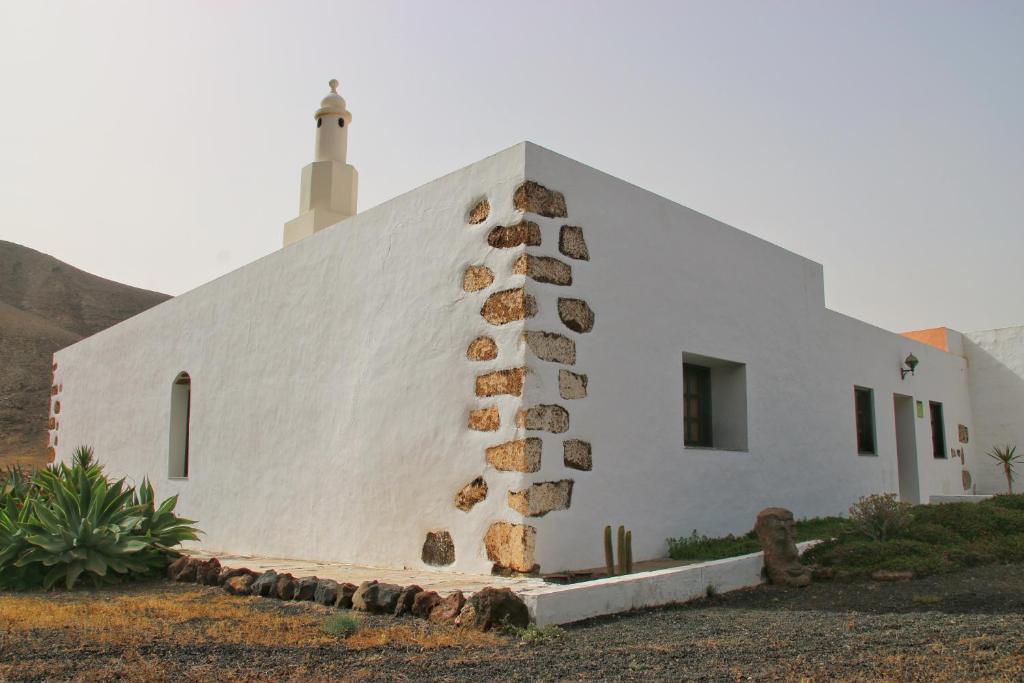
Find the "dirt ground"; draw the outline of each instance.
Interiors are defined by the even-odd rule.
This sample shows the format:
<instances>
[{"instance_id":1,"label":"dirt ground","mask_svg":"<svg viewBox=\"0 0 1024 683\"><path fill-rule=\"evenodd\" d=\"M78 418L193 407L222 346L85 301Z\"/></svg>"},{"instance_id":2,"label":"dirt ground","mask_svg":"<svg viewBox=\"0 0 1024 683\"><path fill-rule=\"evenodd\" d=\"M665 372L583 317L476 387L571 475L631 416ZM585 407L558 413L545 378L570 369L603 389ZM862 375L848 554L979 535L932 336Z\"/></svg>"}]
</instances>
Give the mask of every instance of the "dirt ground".
<instances>
[{"instance_id":1,"label":"dirt ground","mask_svg":"<svg viewBox=\"0 0 1024 683\"><path fill-rule=\"evenodd\" d=\"M559 629L541 629L513 635L484 634L428 624L418 620L360 616L360 631L346 639L324 633L323 622L336 611L311 604L226 596L220 589L155 582L93 592L0 594L0 681L109 680L140 681L436 680L447 681L620 681L791 681L876 680L915 681L1024 680L1024 565L982 567L967 572L901 583L819 583L805 589L759 588L682 605L597 619Z\"/></svg>"}]
</instances>

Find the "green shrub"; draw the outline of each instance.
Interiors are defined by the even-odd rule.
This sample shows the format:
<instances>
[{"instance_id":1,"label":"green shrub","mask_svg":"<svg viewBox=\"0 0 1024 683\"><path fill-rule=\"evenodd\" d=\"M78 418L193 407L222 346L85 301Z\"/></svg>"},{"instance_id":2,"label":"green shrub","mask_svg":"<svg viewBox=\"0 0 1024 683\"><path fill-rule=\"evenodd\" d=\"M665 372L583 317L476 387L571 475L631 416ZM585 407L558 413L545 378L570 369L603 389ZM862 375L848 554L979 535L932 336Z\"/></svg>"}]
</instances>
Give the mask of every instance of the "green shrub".
<instances>
[{"instance_id":1,"label":"green shrub","mask_svg":"<svg viewBox=\"0 0 1024 683\"><path fill-rule=\"evenodd\" d=\"M924 505L915 507L913 513L915 523L940 525L964 539L970 540L982 537L1000 537L1009 534L1024 533L1024 511L1005 507L989 505L985 506L974 503L946 503L938 505Z\"/></svg>"},{"instance_id":2,"label":"green shrub","mask_svg":"<svg viewBox=\"0 0 1024 683\"><path fill-rule=\"evenodd\" d=\"M884 542L896 535L910 523L909 505L898 501L895 494L889 493L863 497L849 509L849 521L852 529L875 541Z\"/></svg>"},{"instance_id":3,"label":"green shrub","mask_svg":"<svg viewBox=\"0 0 1024 683\"><path fill-rule=\"evenodd\" d=\"M196 540L198 532L193 521L180 518L172 513L178 499L174 496L156 507L151 486L145 479L138 492L121 480L112 483L94 461L91 449L83 446L75 451L73 465L58 464L36 472L29 480L21 475L8 476L0 488L0 588L51 587L61 581L69 590L83 579L95 585L115 582L123 578L145 576L162 570L174 552L172 548L185 540Z\"/></svg>"},{"instance_id":4,"label":"green shrub","mask_svg":"<svg viewBox=\"0 0 1024 683\"><path fill-rule=\"evenodd\" d=\"M680 560L707 561L758 552L762 549L753 530L741 536L730 535L713 538L698 534L695 529L688 537L673 538L667 539L669 558ZM848 520L838 517L823 517L800 520L795 523L796 542L831 538L850 532L850 526Z\"/></svg>"},{"instance_id":5,"label":"green shrub","mask_svg":"<svg viewBox=\"0 0 1024 683\"><path fill-rule=\"evenodd\" d=\"M566 633L564 629L556 625L538 626L531 622L527 627L508 626L503 629L505 633L520 640L527 645L536 645L554 642L563 639Z\"/></svg>"},{"instance_id":6,"label":"green shrub","mask_svg":"<svg viewBox=\"0 0 1024 683\"><path fill-rule=\"evenodd\" d=\"M851 532L850 521L841 517L830 516L824 517L810 518L796 521L795 525L796 537L797 542L835 538Z\"/></svg>"},{"instance_id":7,"label":"green shrub","mask_svg":"<svg viewBox=\"0 0 1024 683\"><path fill-rule=\"evenodd\" d=\"M946 561L941 553L936 553L933 546L926 543L904 539L897 539L883 542L854 537L826 542L808 550L804 555L804 562L812 562L828 567L834 567L856 574L869 574L877 570L910 571L922 575L940 572L946 568Z\"/></svg>"},{"instance_id":8,"label":"green shrub","mask_svg":"<svg viewBox=\"0 0 1024 683\"><path fill-rule=\"evenodd\" d=\"M351 614L343 612L339 612L330 616L325 622L322 629L325 633L343 638L347 638L357 632L361 626L360 620Z\"/></svg>"},{"instance_id":9,"label":"green shrub","mask_svg":"<svg viewBox=\"0 0 1024 683\"><path fill-rule=\"evenodd\" d=\"M669 554L671 558L679 560L711 560L757 552L761 549L758 541L747 536L739 537L732 535L716 538L711 538L698 534L695 529L689 537L673 538L667 539Z\"/></svg>"},{"instance_id":10,"label":"green shrub","mask_svg":"<svg viewBox=\"0 0 1024 683\"><path fill-rule=\"evenodd\" d=\"M1024 511L1024 494L1001 494L980 502L979 506L993 506L1016 510Z\"/></svg>"}]
</instances>

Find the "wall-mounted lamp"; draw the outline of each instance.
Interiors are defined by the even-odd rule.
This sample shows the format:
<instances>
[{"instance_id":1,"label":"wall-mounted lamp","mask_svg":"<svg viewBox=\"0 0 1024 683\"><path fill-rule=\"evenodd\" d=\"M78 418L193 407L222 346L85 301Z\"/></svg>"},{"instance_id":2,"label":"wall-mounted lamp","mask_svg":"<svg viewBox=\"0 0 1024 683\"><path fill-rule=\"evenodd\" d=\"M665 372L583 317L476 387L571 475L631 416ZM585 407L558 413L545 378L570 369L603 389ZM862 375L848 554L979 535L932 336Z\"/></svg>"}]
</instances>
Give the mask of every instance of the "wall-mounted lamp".
<instances>
[{"instance_id":1,"label":"wall-mounted lamp","mask_svg":"<svg viewBox=\"0 0 1024 683\"><path fill-rule=\"evenodd\" d=\"M911 353L907 357L904 362L907 368L900 368L901 375L901 379L904 379L907 374L913 375L918 364L919 360Z\"/></svg>"}]
</instances>

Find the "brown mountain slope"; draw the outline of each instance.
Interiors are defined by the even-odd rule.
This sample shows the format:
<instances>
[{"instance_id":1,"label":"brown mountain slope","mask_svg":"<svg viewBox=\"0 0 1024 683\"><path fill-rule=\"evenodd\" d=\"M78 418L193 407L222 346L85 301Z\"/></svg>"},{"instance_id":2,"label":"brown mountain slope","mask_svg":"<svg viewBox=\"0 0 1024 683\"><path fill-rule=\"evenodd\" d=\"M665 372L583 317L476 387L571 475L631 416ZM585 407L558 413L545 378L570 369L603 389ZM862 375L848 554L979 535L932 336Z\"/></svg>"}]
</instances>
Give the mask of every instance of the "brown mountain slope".
<instances>
[{"instance_id":1,"label":"brown mountain slope","mask_svg":"<svg viewBox=\"0 0 1024 683\"><path fill-rule=\"evenodd\" d=\"M168 299L167 295L131 287L89 274L42 253L10 242L0 241L0 468L13 464L36 465L45 462L47 447L47 426L53 353L62 348Z\"/></svg>"}]
</instances>

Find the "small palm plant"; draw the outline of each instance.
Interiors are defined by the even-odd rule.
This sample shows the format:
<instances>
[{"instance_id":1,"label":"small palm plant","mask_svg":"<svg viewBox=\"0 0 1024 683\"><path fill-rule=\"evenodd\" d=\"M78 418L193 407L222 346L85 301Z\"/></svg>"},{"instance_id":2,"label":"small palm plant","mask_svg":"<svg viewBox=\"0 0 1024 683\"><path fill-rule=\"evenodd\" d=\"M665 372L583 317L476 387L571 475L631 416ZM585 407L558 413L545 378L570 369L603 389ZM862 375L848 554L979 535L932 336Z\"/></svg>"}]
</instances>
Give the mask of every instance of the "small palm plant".
<instances>
[{"instance_id":1,"label":"small palm plant","mask_svg":"<svg viewBox=\"0 0 1024 683\"><path fill-rule=\"evenodd\" d=\"M1013 494L1013 483L1015 476L1015 470L1016 464L1024 458L1024 453L1016 453L1016 446L1008 444L1001 447L997 446L985 454L997 461L1002 467L1007 481L1009 494Z\"/></svg>"}]
</instances>

